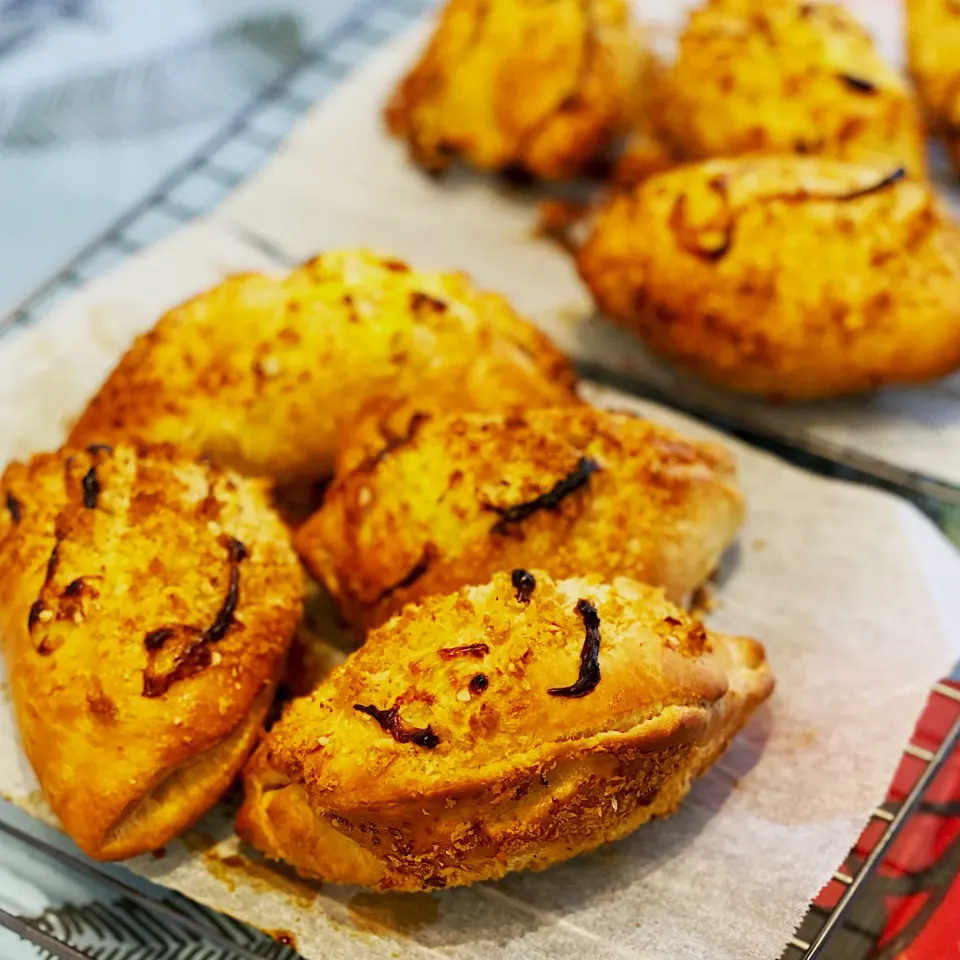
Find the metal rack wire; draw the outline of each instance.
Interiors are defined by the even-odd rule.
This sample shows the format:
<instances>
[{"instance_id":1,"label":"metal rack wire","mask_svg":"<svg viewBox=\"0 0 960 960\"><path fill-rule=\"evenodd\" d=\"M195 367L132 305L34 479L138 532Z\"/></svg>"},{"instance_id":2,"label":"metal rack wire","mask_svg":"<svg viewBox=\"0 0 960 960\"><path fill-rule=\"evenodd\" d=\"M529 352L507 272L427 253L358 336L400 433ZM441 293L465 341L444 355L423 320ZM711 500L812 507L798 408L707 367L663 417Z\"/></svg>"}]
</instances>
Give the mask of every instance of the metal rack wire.
<instances>
[{"instance_id":1,"label":"metal rack wire","mask_svg":"<svg viewBox=\"0 0 960 960\"><path fill-rule=\"evenodd\" d=\"M879 865L888 854L896 838L950 755L960 742L960 689L940 682L933 689L931 698L942 698L957 706L957 715L949 730L935 750L926 749L911 743L904 748L904 755L920 761L923 766L910 791L894 812L883 804L873 812L872 819L885 825L880 836L861 864L851 870L837 870L831 881L845 888L831 911L824 914L812 909L797 934L790 941L784 957L801 957L808 960L823 956L832 934L841 926L854 899Z\"/></svg>"},{"instance_id":2,"label":"metal rack wire","mask_svg":"<svg viewBox=\"0 0 960 960\"><path fill-rule=\"evenodd\" d=\"M57 300L122 260L211 209L269 156L299 117L377 45L421 16L434 0L367 0L314 44L300 61L275 79L207 144L177 168L0 321L0 338L39 319ZM111 871L46 842L0 819L0 833L110 890L127 908L155 921L147 925L165 946L184 944L183 956L210 958L277 958L293 954L265 935L165 890L149 895ZM694 397L664 396L591 363L580 370L585 376L677 407L805 466L876 484L907 497L942 524L948 511L960 511L960 489L802 436L784 438L756 422L746 423L715 409L705 409ZM881 837L857 867L837 871L832 881L844 889L831 909L814 908L782 954L786 960L825 958L832 937L843 925L853 902L883 859L940 769L960 741L960 689L938 683L931 696L958 705L957 719L935 750L909 745L904 752L922 763L922 773L896 810L883 805L874 812L873 821L883 825ZM75 960L96 955L77 946L65 932L38 919L28 920L0 910L0 923L51 955ZM150 953L146 944L143 955L181 956L173 951Z\"/></svg>"},{"instance_id":3,"label":"metal rack wire","mask_svg":"<svg viewBox=\"0 0 960 960\"><path fill-rule=\"evenodd\" d=\"M168 957L174 960L295 960L295 951L253 928L198 904L172 891L156 888L156 892L147 893L108 867L88 860L78 852L65 849L0 819L0 833L44 859L90 881L95 891L101 891L112 900L110 907L90 906L27 918L16 916L0 908L0 925L41 948L49 955L66 960L100 960L100 956L112 957L120 954L120 941L130 941L139 960L154 957ZM79 933L83 926L93 928L97 943L85 943ZM65 917L72 913L76 922L72 923Z\"/></svg>"}]
</instances>

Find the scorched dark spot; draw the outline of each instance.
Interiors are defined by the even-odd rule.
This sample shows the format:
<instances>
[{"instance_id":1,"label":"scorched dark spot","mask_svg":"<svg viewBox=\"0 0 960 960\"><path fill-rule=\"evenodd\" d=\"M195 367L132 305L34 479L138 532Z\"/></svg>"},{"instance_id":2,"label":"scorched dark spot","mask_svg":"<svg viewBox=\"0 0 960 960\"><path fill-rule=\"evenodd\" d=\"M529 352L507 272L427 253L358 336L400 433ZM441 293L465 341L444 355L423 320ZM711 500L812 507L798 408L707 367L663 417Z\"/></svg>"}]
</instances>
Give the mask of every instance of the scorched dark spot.
<instances>
[{"instance_id":1,"label":"scorched dark spot","mask_svg":"<svg viewBox=\"0 0 960 960\"><path fill-rule=\"evenodd\" d=\"M870 81L850 74L839 74L839 78L844 82L846 86L857 93L866 94L873 94L877 92L877 86Z\"/></svg>"},{"instance_id":2,"label":"scorched dark spot","mask_svg":"<svg viewBox=\"0 0 960 960\"><path fill-rule=\"evenodd\" d=\"M427 572L435 554L435 547L431 544L426 544L419 560L400 580L381 591L373 603L378 604L387 599L398 590L410 587Z\"/></svg>"},{"instance_id":3,"label":"scorched dark spot","mask_svg":"<svg viewBox=\"0 0 960 960\"><path fill-rule=\"evenodd\" d=\"M6 507L10 515L11 519L15 524L19 524L22 518L22 503L9 491L6 492Z\"/></svg>"},{"instance_id":4,"label":"scorched dark spot","mask_svg":"<svg viewBox=\"0 0 960 960\"><path fill-rule=\"evenodd\" d=\"M849 201L858 199L879 192L892 186L904 179L906 176L906 169L901 167L893 171L888 175L876 182L868 186L836 197L838 201Z\"/></svg>"},{"instance_id":5,"label":"scorched dark spot","mask_svg":"<svg viewBox=\"0 0 960 960\"><path fill-rule=\"evenodd\" d=\"M442 659L451 659L464 656L468 657L481 658L489 653L489 646L485 643L475 643L449 648L444 648L437 651Z\"/></svg>"},{"instance_id":6,"label":"scorched dark spot","mask_svg":"<svg viewBox=\"0 0 960 960\"><path fill-rule=\"evenodd\" d=\"M513 587L516 591L516 598L518 602L525 604L529 603L536 586L536 580L532 573L523 569L518 568L513 570L511 578Z\"/></svg>"},{"instance_id":7,"label":"scorched dark spot","mask_svg":"<svg viewBox=\"0 0 960 960\"><path fill-rule=\"evenodd\" d=\"M224 600L211 625L203 631L194 626L180 625L168 625L149 632L144 636L144 645L150 655L148 666L144 671L142 695L146 697L159 697L166 693L173 683L196 675L212 663L211 646L224 638L233 624L239 596L240 565L247 555L245 545L234 538L225 538L230 572L227 590ZM157 656L173 638L181 638L180 648L173 654L173 667L165 672L158 672L155 661Z\"/></svg>"},{"instance_id":8,"label":"scorched dark spot","mask_svg":"<svg viewBox=\"0 0 960 960\"><path fill-rule=\"evenodd\" d=\"M96 471L96 467L91 467L84 476L82 482L84 507L88 509L96 509L100 492L100 486Z\"/></svg>"},{"instance_id":9,"label":"scorched dark spot","mask_svg":"<svg viewBox=\"0 0 960 960\"><path fill-rule=\"evenodd\" d=\"M572 698L580 698L592 692L601 680L599 660L600 640L600 620L596 608L587 600L579 599L575 609L583 621L586 633L580 656L580 667L577 681L571 686L559 688L551 688L546 692L553 696Z\"/></svg>"},{"instance_id":10,"label":"scorched dark spot","mask_svg":"<svg viewBox=\"0 0 960 960\"><path fill-rule=\"evenodd\" d=\"M395 706L385 710L379 709L372 705L354 704L354 710L365 714L376 720L382 729L390 734L397 743L413 743L424 748L431 749L435 748L440 742L439 738L433 731L430 725L425 728L408 727L404 724L399 715L399 709Z\"/></svg>"},{"instance_id":11,"label":"scorched dark spot","mask_svg":"<svg viewBox=\"0 0 960 960\"><path fill-rule=\"evenodd\" d=\"M529 501L508 507L502 507L487 504L486 508L498 514L501 518L491 527L491 532L500 535L506 534L511 524L519 523L541 510L556 511L566 497L588 484L590 476L601 469L599 463L588 457L582 455L572 471L560 480L547 492Z\"/></svg>"}]
</instances>

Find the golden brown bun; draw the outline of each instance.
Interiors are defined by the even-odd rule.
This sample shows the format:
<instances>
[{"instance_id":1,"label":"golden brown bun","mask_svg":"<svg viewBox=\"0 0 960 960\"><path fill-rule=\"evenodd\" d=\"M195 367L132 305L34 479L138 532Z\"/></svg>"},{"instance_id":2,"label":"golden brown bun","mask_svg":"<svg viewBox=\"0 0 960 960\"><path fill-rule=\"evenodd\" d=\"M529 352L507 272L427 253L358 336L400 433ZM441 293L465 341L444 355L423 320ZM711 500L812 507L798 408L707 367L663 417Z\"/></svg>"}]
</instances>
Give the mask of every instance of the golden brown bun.
<instances>
[{"instance_id":1,"label":"golden brown bun","mask_svg":"<svg viewBox=\"0 0 960 960\"><path fill-rule=\"evenodd\" d=\"M925 137L914 96L901 76L882 61L868 34L842 5L804 0L714 0L693 11L681 35L677 59L657 80L657 96L650 101L651 121L679 160L755 154L804 154L869 163L884 167L903 166L920 178L927 173ZM630 150L616 177L621 182L629 182L636 159Z\"/></svg>"},{"instance_id":2,"label":"golden brown bun","mask_svg":"<svg viewBox=\"0 0 960 960\"><path fill-rule=\"evenodd\" d=\"M864 392L885 384L925 382L947 374L960 364L960 231L927 184L896 178L898 173L821 159L745 158L692 164L660 175L609 201L597 216L591 236L578 252L578 270L602 310L637 333L656 351L706 379L733 390L790 400Z\"/></svg>"},{"instance_id":3,"label":"golden brown bun","mask_svg":"<svg viewBox=\"0 0 960 960\"><path fill-rule=\"evenodd\" d=\"M327 491L322 509L297 532L296 546L315 575L325 583L349 623L366 628L383 622L406 603L472 583L485 583L494 572L528 565L544 568L557 579L594 571L608 578L623 574L664 587L671 598L680 602L712 572L743 519L743 502L730 453L716 444L692 442L670 430L630 415L583 408L535 411L520 417L473 414L418 421L406 442L337 479Z\"/></svg>"},{"instance_id":4,"label":"golden brown bun","mask_svg":"<svg viewBox=\"0 0 960 960\"><path fill-rule=\"evenodd\" d=\"M161 448L139 454L124 446L36 455L29 463L9 465L0 485L5 509L0 523L0 626L10 688L24 749L51 806L66 831L87 854L98 859L120 859L158 848L199 817L227 788L255 742L299 616L303 578L285 528L268 508L264 485L209 466L180 460Z\"/></svg>"},{"instance_id":5,"label":"golden brown bun","mask_svg":"<svg viewBox=\"0 0 960 960\"><path fill-rule=\"evenodd\" d=\"M520 318L501 296L477 291L463 275L416 272L399 260L379 258L362 250L324 254L283 278L248 275L233 278L166 314L149 333L139 338L92 401L70 435L73 445L127 439L150 443L169 442L190 453L208 454L217 462L251 474L265 474L286 479L324 475L331 472L340 430L369 396L391 390L429 389L433 381L462 378L475 361L497 372L491 390L511 376L513 395L541 405L568 402L575 383L568 362L537 329Z\"/></svg>"},{"instance_id":6,"label":"golden brown bun","mask_svg":"<svg viewBox=\"0 0 960 960\"><path fill-rule=\"evenodd\" d=\"M367 643L309 697L293 703L256 752L245 770L245 801L236 824L242 836L271 857L287 861L308 877L402 891L467 884L501 876L512 870L543 868L626 835L646 820L674 812L694 777L706 771L774 685L760 644L712 633L665 600L661 591L620 577L608 586L595 577L553 582L542 572L530 571L536 582L528 602L517 601L510 574L498 574L491 583L412 605L369 636ZM599 617L599 683L579 697L556 695L579 679L582 652L589 642L590 611L578 601L591 603ZM396 710L398 742L368 710Z\"/></svg>"},{"instance_id":7,"label":"golden brown bun","mask_svg":"<svg viewBox=\"0 0 960 960\"><path fill-rule=\"evenodd\" d=\"M440 172L458 157L481 169L519 170L543 179L567 179L585 172L628 122L629 105L641 58L640 43L632 27L628 0L450 0L422 57L399 85L385 112L390 131L407 142L412 160L429 171Z\"/></svg>"},{"instance_id":8,"label":"golden brown bun","mask_svg":"<svg viewBox=\"0 0 960 960\"><path fill-rule=\"evenodd\" d=\"M954 0L906 0L907 45L910 69L932 129L943 136L955 167L960 171L960 5Z\"/></svg>"}]
</instances>

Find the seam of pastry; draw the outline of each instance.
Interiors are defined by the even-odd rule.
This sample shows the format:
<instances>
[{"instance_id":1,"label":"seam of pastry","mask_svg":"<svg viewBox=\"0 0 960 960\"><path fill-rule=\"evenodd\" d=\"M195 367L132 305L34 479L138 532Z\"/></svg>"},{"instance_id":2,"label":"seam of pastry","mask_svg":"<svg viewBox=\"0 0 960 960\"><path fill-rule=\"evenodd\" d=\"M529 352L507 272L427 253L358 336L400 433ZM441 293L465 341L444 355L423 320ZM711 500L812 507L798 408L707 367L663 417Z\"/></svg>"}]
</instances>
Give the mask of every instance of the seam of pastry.
<instances>
[{"instance_id":1,"label":"seam of pastry","mask_svg":"<svg viewBox=\"0 0 960 960\"><path fill-rule=\"evenodd\" d=\"M102 859L124 859L142 851L145 836L151 845L161 846L185 829L209 807L209 788L211 783L225 780L229 783L255 744L261 721L271 703L275 687L272 683L259 694L247 713L225 737L183 762L160 772L148 792L133 800L106 831L98 855ZM185 797L199 792L208 796L196 796L185 808L173 811L177 814L161 832L156 831L157 814L162 808L170 806L170 800L181 801ZM221 761L229 757L230 761L225 767L222 762L214 767L209 763L215 758ZM179 796L172 798L168 795L172 787ZM193 773L199 770L201 775L192 778ZM162 798L157 805L158 792Z\"/></svg>"},{"instance_id":2,"label":"seam of pastry","mask_svg":"<svg viewBox=\"0 0 960 960\"><path fill-rule=\"evenodd\" d=\"M626 743L643 738L644 732L664 725L663 718L696 721L697 729L685 729L665 735L662 741L644 745L640 753L654 753L669 746L686 744L707 724L703 715L706 705L698 702L682 703L667 700L651 706L642 719L625 730L602 731L594 734L559 738L533 746L522 753L511 754L511 766L519 769L530 762L530 758L540 754L541 760L537 766L555 762L561 754L567 759L586 756L621 741ZM503 760L496 760L471 769L469 779L459 780L449 777L433 788L421 788L416 795L426 800L446 795L453 796L477 792L477 782L489 785L504 779L504 775L494 773ZM302 778L290 777L290 783L303 783L313 798L322 804L324 797L331 796L336 799L338 810L362 810L376 808L382 804L383 798L369 793L359 802L350 805L347 798L355 788L338 784L324 786L308 777Z\"/></svg>"}]
</instances>

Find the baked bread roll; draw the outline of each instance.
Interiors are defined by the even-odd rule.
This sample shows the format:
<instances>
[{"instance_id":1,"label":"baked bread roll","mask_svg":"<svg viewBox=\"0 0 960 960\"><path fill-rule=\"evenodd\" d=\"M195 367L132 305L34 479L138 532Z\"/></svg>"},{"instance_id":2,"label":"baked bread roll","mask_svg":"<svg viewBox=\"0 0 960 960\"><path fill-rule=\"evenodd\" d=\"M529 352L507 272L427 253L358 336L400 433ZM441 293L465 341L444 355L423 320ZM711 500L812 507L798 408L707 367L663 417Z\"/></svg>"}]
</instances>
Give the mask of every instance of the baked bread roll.
<instances>
[{"instance_id":1,"label":"baked bread roll","mask_svg":"<svg viewBox=\"0 0 960 960\"><path fill-rule=\"evenodd\" d=\"M920 99L933 132L942 136L955 167L960 172L960 49L960 5L954 0L906 0L907 47L910 70L917 87Z\"/></svg>"},{"instance_id":2,"label":"baked bread roll","mask_svg":"<svg viewBox=\"0 0 960 960\"><path fill-rule=\"evenodd\" d=\"M922 383L945 375L960 365L960 229L928 184L905 179L902 168L883 171L833 160L772 157L706 161L660 174L608 201L597 215L590 236L578 252L579 272L603 312L637 333L654 350L687 370L728 389L788 401L866 392L884 385Z\"/></svg>"},{"instance_id":3,"label":"baked bread roll","mask_svg":"<svg viewBox=\"0 0 960 960\"><path fill-rule=\"evenodd\" d=\"M801 0L710 0L692 12L680 36L675 62L656 77L656 95L649 98L649 121L680 161L752 154L803 154L874 164L887 169L900 166L922 178L927 170L925 137L915 96L904 78L882 60L868 33L842 4ZM629 180L629 167L637 165L630 149L617 175L621 183Z\"/></svg>"},{"instance_id":4,"label":"baked bread roll","mask_svg":"<svg viewBox=\"0 0 960 960\"><path fill-rule=\"evenodd\" d=\"M244 772L245 798L237 823L239 834L270 857L291 863L305 877L400 891L469 884L522 869L540 869L624 836L647 820L674 812L693 780L716 760L759 703L772 693L773 680L758 642L712 633L665 600L660 590L619 577L608 586L595 576L554 582L539 570L497 573L492 582L412 605L369 636L367 643L308 698L295 701L257 750Z\"/></svg>"},{"instance_id":5,"label":"baked bread roll","mask_svg":"<svg viewBox=\"0 0 960 960\"><path fill-rule=\"evenodd\" d=\"M420 59L398 87L385 111L389 130L407 142L412 160L431 173L441 173L454 159L461 158L475 167L546 179L567 179L588 172L614 137L626 128L642 60L642 48L630 18L629 0L463 0L447 0L434 33Z\"/></svg>"},{"instance_id":6,"label":"baked bread roll","mask_svg":"<svg viewBox=\"0 0 960 960\"><path fill-rule=\"evenodd\" d=\"M521 417L476 414L414 420L405 443L397 443L335 481L326 492L323 507L297 531L295 543L306 563L332 594L348 623L365 628L381 623L406 603L472 583L486 583L494 572L524 565L542 567L557 579L594 571L608 578L622 574L665 588L672 600L683 601L715 568L743 519L743 504L731 455L717 444L692 442L672 431L628 414L584 407L574 409L533 411Z\"/></svg>"},{"instance_id":7,"label":"baked bread roll","mask_svg":"<svg viewBox=\"0 0 960 960\"><path fill-rule=\"evenodd\" d=\"M77 423L69 439L73 445L129 439L147 443L173 443L191 454L204 454L243 473L293 479L330 474L340 431L369 396L392 390L430 390L434 382L471 376L482 380L490 370L489 390L494 393L509 384L508 404L521 400L533 406L573 403L575 379L567 361L537 329L520 318L502 297L476 290L463 275L416 272L403 262L359 251L325 253L282 278L253 275L237 276L166 314L149 333L137 339Z\"/></svg>"},{"instance_id":8,"label":"baked bread roll","mask_svg":"<svg viewBox=\"0 0 960 960\"><path fill-rule=\"evenodd\" d=\"M161 448L139 454L130 447L97 447L39 455L8 467L0 484L0 571L0 617L9 688L25 752L51 806L66 831L87 854L98 859L122 859L160 847L205 812L224 793L256 741L300 613L303 576L284 527L267 506L265 485L208 465L180 460Z\"/></svg>"}]
</instances>

